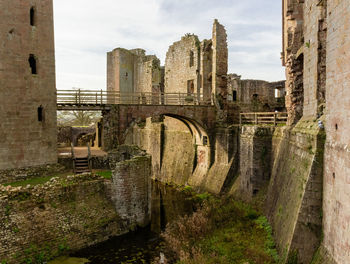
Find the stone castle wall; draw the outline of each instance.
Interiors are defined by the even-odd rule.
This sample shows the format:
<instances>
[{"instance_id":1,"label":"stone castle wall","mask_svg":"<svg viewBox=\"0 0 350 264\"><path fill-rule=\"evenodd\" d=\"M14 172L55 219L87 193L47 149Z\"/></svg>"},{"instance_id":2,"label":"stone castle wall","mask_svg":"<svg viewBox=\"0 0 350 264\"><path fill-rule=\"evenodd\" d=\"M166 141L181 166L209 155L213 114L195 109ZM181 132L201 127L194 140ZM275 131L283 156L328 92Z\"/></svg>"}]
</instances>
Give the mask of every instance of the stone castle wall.
<instances>
[{"instance_id":1,"label":"stone castle wall","mask_svg":"<svg viewBox=\"0 0 350 264\"><path fill-rule=\"evenodd\" d=\"M268 193L265 205L265 212L273 227L275 237L280 254L282 258L289 259L297 258L299 263L310 263L321 241L322 215L322 198L323 152L325 137L324 131L318 128L317 123L310 120L302 120L293 128L280 128L276 129L272 138L272 144L271 177L268 189Z\"/></svg>"},{"instance_id":2,"label":"stone castle wall","mask_svg":"<svg viewBox=\"0 0 350 264\"><path fill-rule=\"evenodd\" d=\"M132 153L126 148L124 152L122 148L118 150L124 156L122 160L116 159L115 164L111 164L112 170L112 176L111 195L117 212L121 219L132 225L145 227L151 222L151 178L152 174L151 157L140 151L139 153Z\"/></svg>"},{"instance_id":3,"label":"stone castle wall","mask_svg":"<svg viewBox=\"0 0 350 264\"><path fill-rule=\"evenodd\" d=\"M166 55L165 68L165 89L164 87L166 93L186 93L191 94L199 92L200 85L199 81L200 59L200 51L199 47L200 43L197 36L193 35L186 35L179 41L170 46L168 51Z\"/></svg>"},{"instance_id":4,"label":"stone castle wall","mask_svg":"<svg viewBox=\"0 0 350 264\"><path fill-rule=\"evenodd\" d=\"M101 178L88 175L72 176L65 179L54 178L44 185L28 187L8 187L0 186L0 262L7 263L38 263L59 255L64 254L65 250L78 250L99 242L105 241L112 236L120 235L129 231L130 225L120 218L108 193L112 183Z\"/></svg>"},{"instance_id":5,"label":"stone castle wall","mask_svg":"<svg viewBox=\"0 0 350 264\"><path fill-rule=\"evenodd\" d=\"M107 53L107 91L127 93L141 92L148 93L158 93L163 89L162 72L159 59L153 55L146 55L144 50L140 49L129 50L118 48L112 51Z\"/></svg>"},{"instance_id":6,"label":"stone castle wall","mask_svg":"<svg viewBox=\"0 0 350 264\"><path fill-rule=\"evenodd\" d=\"M350 136L349 130L350 110L349 100L350 96L349 92L350 68L350 6L348 1L344 0L337 1L327 1L327 11L328 15L327 20L328 27L327 46L327 69L326 92L326 122L325 126L327 137L325 151L324 184L324 208L323 218L324 246L337 263L350 263L350 206L349 202L350 194L350 152L349 148Z\"/></svg>"},{"instance_id":7,"label":"stone castle wall","mask_svg":"<svg viewBox=\"0 0 350 264\"><path fill-rule=\"evenodd\" d=\"M54 41L52 0L47 1L39 0L23 1L5 0L0 3L0 47L0 118L1 122L0 127L0 170L7 169L52 164L57 162L56 129L56 102ZM32 20L30 18L30 11L32 7Z\"/></svg>"},{"instance_id":8,"label":"stone castle wall","mask_svg":"<svg viewBox=\"0 0 350 264\"><path fill-rule=\"evenodd\" d=\"M221 25L215 18L213 26L212 37L213 56L212 61L212 91L215 95L218 102L220 106L221 104L220 100L225 100L227 97L227 83L228 61L228 57L227 36L226 31L223 25Z\"/></svg>"}]
</instances>

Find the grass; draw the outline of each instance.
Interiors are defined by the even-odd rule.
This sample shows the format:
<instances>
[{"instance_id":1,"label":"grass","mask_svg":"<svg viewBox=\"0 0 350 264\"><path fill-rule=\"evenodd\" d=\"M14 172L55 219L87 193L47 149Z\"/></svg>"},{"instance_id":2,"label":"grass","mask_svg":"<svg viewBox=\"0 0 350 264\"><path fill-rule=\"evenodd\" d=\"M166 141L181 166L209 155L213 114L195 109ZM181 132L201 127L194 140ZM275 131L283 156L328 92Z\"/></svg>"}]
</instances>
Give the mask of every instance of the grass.
<instances>
[{"instance_id":1,"label":"grass","mask_svg":"<svg viewBox=\"0 0 350 264\"><path fill-rule=\"evenodd\" d=\"M20 187L24 187L28 185L34 186L36 185L43 184L49 181L54 177L63 177L72 174L72 172L64 172L66 173L62 173L54 175L38 177L28 179L20 181L13 182L4 184L4 186Z\"/></svg>"},{"instance_id":2,"label":"grass","mask_svg":"<svg viewBox=\"0 0 350 264\"><path fill-rule=\"evenodd\" d=\"M273 264L278 262L278 257L274 242L271 234L272 230L266 218L262 216L250 206L240 202L236 201L231 198L217 199L212 197L208 199L208 204L191 216L183 218L169 226L167 228L163 235L170 253L168 255L176 260L178 264L192 264L196 263L207 264L225 264L234 263L241 264L245 263L254 264Z\"/></svg>"},{"instance_id":3,"label":"grass","mask_svg":"<svg viewBox=\"0 0 350 264\"><path fill-rule=\"evenodd\" d=\"M96 171L95 174L101 176L106 179L112 179L112 171L108 170L104 171Z\"/></svg>"}]
</instances>

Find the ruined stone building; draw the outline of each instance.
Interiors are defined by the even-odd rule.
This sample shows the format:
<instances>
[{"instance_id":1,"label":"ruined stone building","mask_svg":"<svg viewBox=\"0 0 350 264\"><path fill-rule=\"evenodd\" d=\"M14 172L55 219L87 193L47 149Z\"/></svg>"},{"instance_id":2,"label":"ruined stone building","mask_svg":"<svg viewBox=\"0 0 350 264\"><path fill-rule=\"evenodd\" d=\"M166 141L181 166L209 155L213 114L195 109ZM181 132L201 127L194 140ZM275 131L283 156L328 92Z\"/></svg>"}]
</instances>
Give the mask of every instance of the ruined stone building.
<instances>
[{"instance_id":1,"label":"ruined stone building","mask_svg":"<svg viewBox=\"0 0 350 264\"><path fill-rule=\"evenodd\" d=\"M8 0L1 1L0 18L0 121L0 170L21 168L26 167L57 163L56 134L56 101L54 39L53 22L53 7L52 0L45 0L17 1Z\"/></svg>"},{"instance_id":2,"label":"ruined stone building","mask_svg":"<svg viewBox=\"0 0 350 264\"><path fill-rule=\"evenodd\" d=\"M145 51L141 49L127 50L118 48L107 54L107 91L127 92L178 93L192 95L196 94L202 96L201 101L211 102L211 97L217 89L221 97L226 98L227 68L228 55L227 42L227 36L224 27L215 19L213 27L213 38L210 40L203 40L201 43L196 35L187 34L179 41L170 46L166 55L165 68L160 67L160 63L156 56L146 56Z\"/></svg>"},{"instance_id":3,"label":"ruined stone building","mask_svg":"<svg viewBox=\"0 0 350 264\"><path fill-rule=\"evenodd\" d=\"M159 59L154 55L146 55L145 50L139 49L128 50L120 48L117 48L107 54L107 91L125 93L159 93L164 91L164 82L163 84L164 69L160 65Z\"/></svg>"},{"instance_id":4,"label":"ruined stone building","mask_svg":"<svg viewBox=\"0 0 350 264\"><path fill-rule=\"evenodd\" d=\"M228 74L228 95L227 100L230 102L236 102L240 104L242 111L246 111L250 109L252 111L273 111L277 110L283 112L285 103L284 101L285 93L285 81L271 82L260 80L249 80L241 79L241 76L234 74Z\"/></svg>"},{"instance_id":5,"label":"ruined stone building","mask_svg":"<svg viewBox=\"0 0 350 264\"><path fill-rule=\"evenodd\" d=\"M188 34L182 37L180 41L174 43L170 46L166 55L165 68L165 92L170 93L184 93L201 95L203 100L210 102L212 94L219 95L226 98L228 52L227 43L227 35L223 26L215 19L213 26L212 33L212 39L200 41L196 35Z\"/></svg>"}]
</instances>

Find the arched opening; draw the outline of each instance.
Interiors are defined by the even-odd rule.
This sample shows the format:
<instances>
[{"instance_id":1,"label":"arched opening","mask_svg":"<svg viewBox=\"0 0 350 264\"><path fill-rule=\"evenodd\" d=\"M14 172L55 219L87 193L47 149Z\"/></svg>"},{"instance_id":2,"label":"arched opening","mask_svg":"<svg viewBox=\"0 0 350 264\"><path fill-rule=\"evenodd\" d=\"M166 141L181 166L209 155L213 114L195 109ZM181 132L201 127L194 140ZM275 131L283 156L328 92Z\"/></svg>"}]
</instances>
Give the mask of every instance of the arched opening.
<instances>
[{"instance_id":1,"label":"arched opening","mask_svg":"<svg viewBox=\"0 0 350 264\"><path fill-rule=\"evenodd\" d=\"M35 11L34 7L31 7L30 12L30 24L31 26L35 26L35 21L36 23L35 18Z\"/></svg>"},{"instance_id":2,"label":"arched opening","mask_svg":"<svg viewBox=\"0 0 350 264\"><path fill-rule=\"evenodd\" d=\"M32 54L31 53L28 60L29 64L29 65L31 69L31 73L34 75L38 74L37 73L37 64L35 56Z\"/></svg>"},{"instance_id":3,"label":"arched opening","mask_svg":"<svg viewBox=\"0 0 350 264\"><path fill-rule=\"evenodd\" d=\"M155 177L164 180L170 180L178 184L186 184L195 178L199 179L208 172L210 167L211 155L211 146L210 137L202 126L198 123L186 117L173 114L164 114L162 119L146 118L145 122L135 121L130 124L125 134L125 140L122 144L131 145L136 145L145 150L152 156L152 164Z\"/></svg>"}]
</instances>

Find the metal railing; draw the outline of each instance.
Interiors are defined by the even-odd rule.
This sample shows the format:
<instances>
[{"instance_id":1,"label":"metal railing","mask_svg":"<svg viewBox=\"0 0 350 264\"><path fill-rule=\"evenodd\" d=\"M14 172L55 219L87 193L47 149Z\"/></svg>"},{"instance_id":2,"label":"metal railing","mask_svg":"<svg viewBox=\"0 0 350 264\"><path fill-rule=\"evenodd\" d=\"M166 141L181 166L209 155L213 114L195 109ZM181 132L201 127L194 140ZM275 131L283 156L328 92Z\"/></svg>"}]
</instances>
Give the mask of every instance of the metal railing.
<instances>
[{"instance_id":1,"label":"metal railing","mask_svg":"<svg viewBox=\"0 0 350 264\"><path fill-rule=\"evenodd\" d=\"M240 116L240 125L247 124L260 125L264 124L277 126L278 125L284 125L287 123L287 119L288 115L286 112L256 112L252 113L241 113Z\"/></svg>"},{"instance_id":2,"label":"metal railing","mask_svg":"<svg viewBox=\"0 0 350 264\"><path fill-rule=\"evenodd\" d=\"M206 99L200 94L174 93L147 93L137 92L133 93L115 92L100 90L80 90L57 90L57 104L66 105L97 105L120 104L154 105L213 105L213 101L211 97Z\"/></svg>"}]
</instances>

